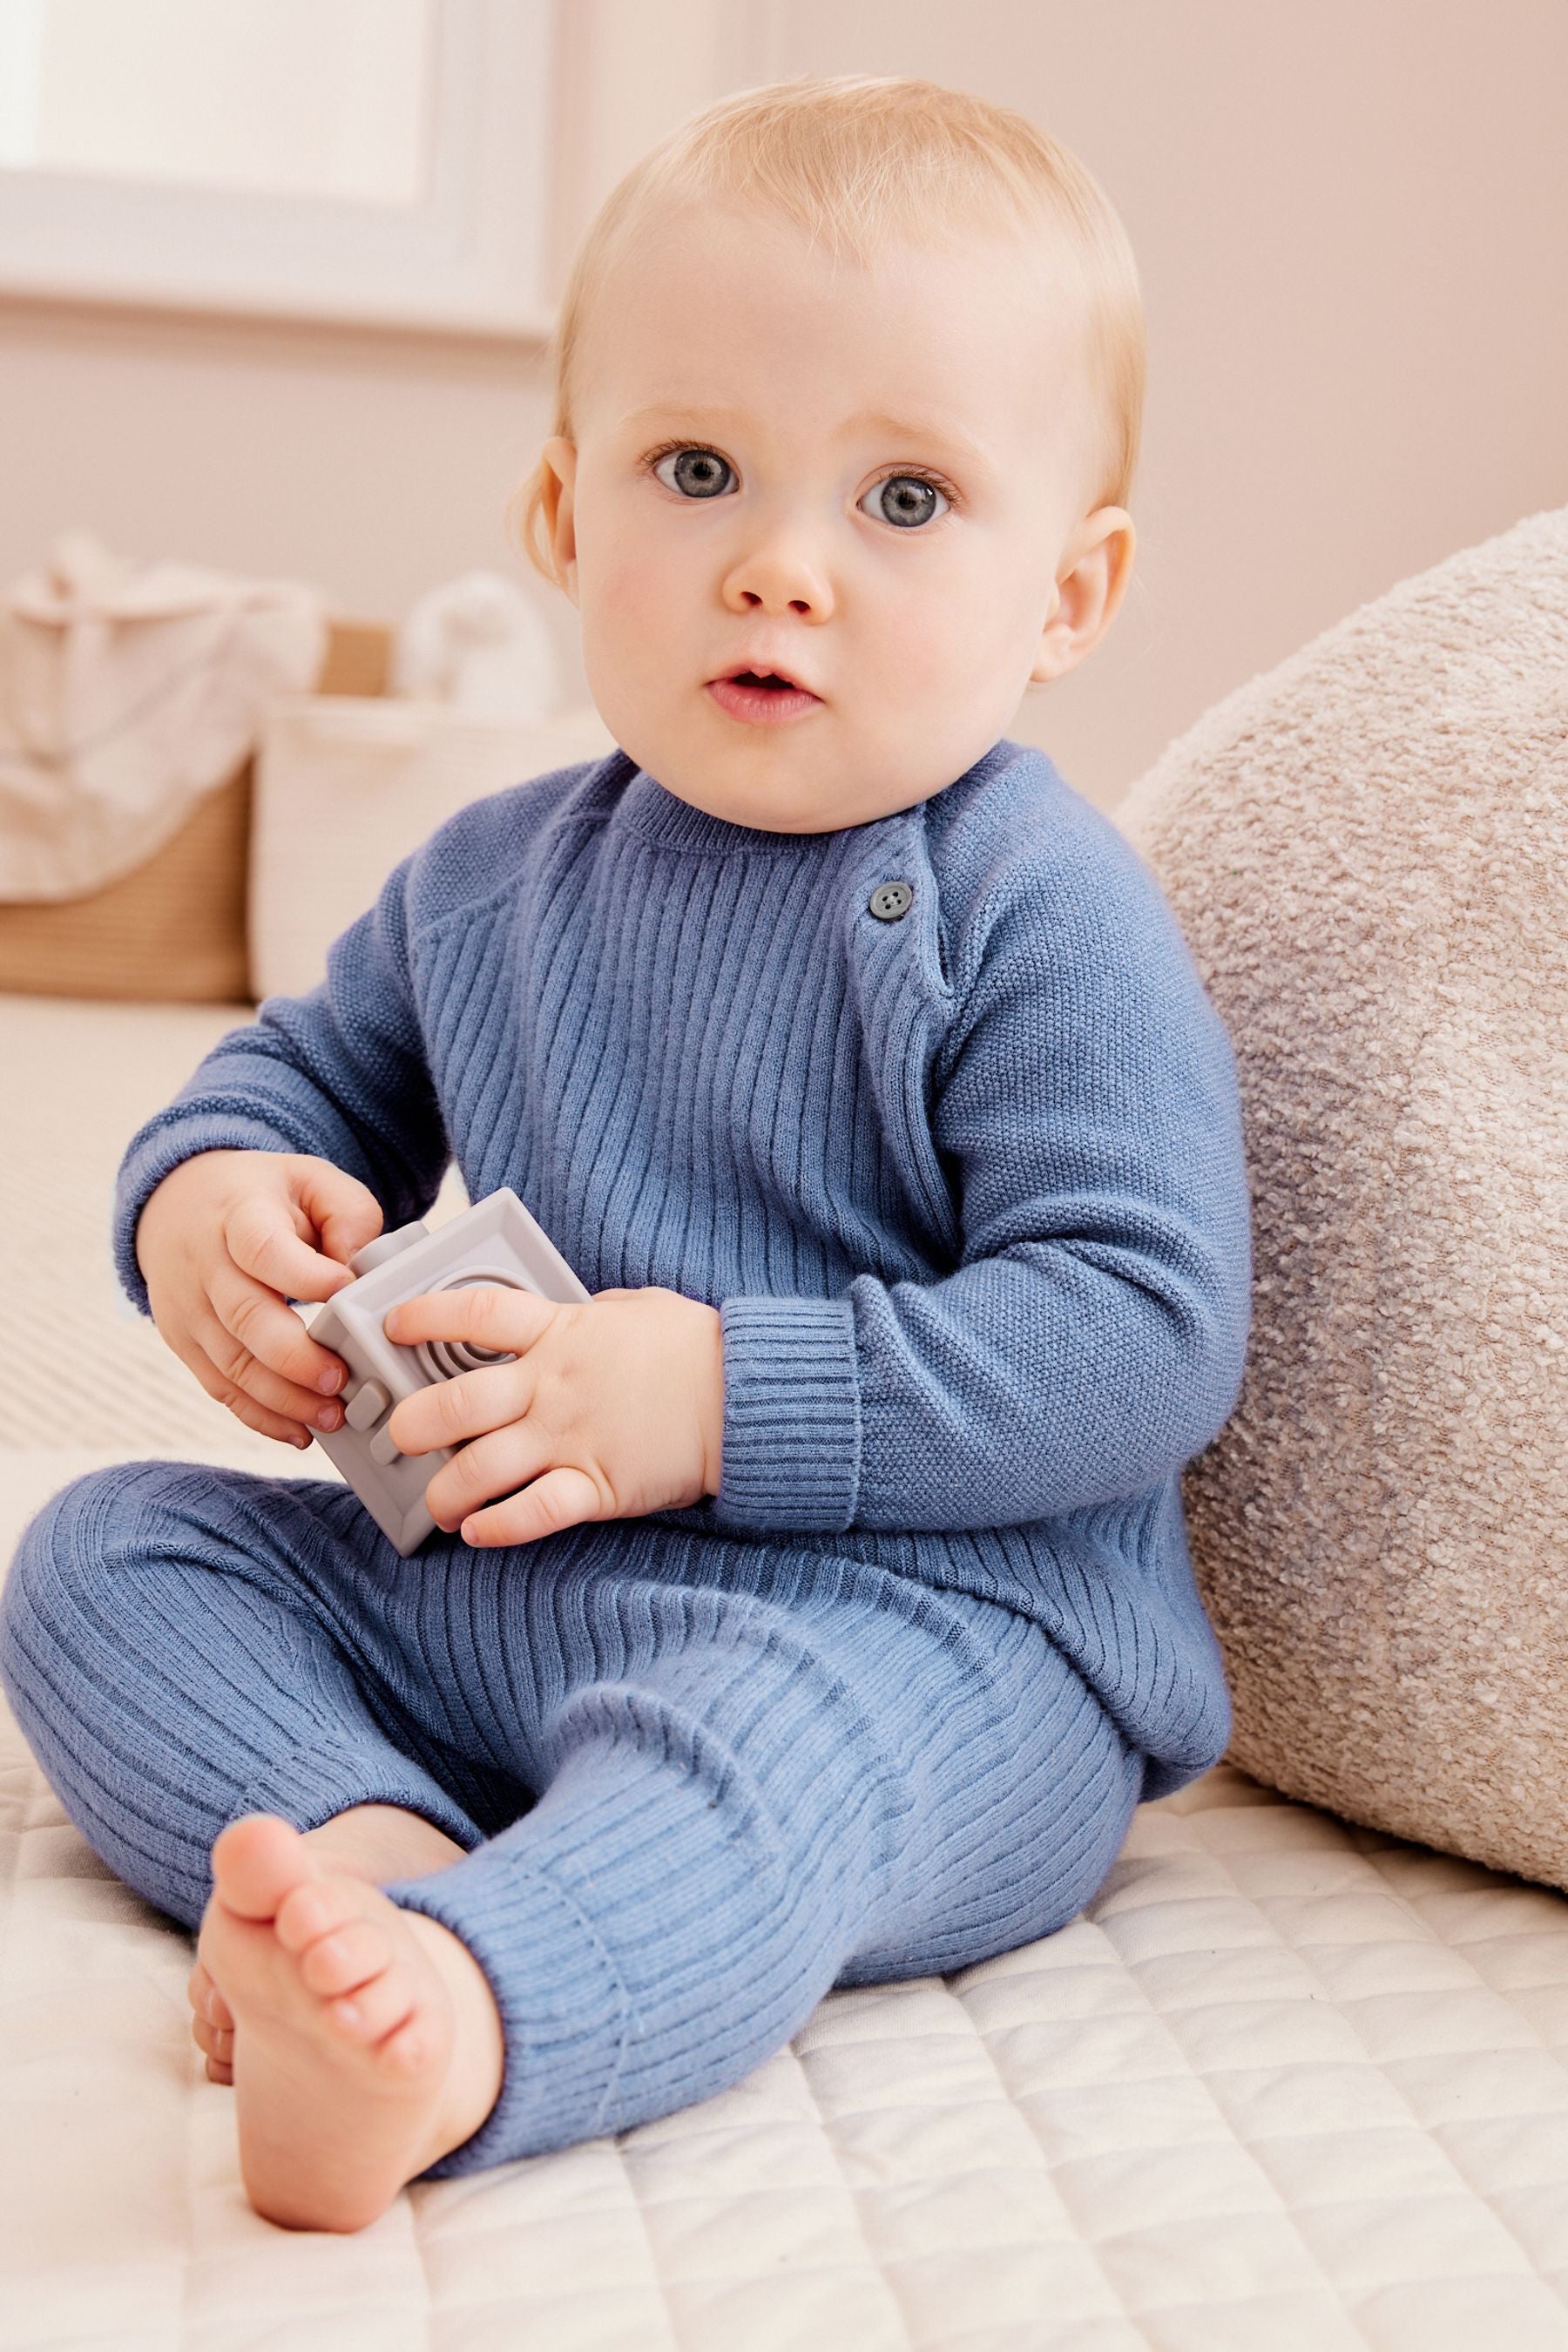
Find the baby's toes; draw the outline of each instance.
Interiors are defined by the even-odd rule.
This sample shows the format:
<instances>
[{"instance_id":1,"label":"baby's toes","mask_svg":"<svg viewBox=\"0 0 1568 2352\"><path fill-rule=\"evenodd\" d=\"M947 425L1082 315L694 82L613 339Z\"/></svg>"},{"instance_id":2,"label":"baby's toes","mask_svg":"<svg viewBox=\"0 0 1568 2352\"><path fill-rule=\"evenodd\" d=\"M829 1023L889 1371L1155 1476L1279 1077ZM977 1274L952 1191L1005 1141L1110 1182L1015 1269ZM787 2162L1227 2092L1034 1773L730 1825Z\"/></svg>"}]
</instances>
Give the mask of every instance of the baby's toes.
<instances>
[{"instance_id":1,"label":"baby's toes","mask_svg":"<svg viewBox=\"0 0 1568 2352\"><path fill-rule=\"evenodd\" d=\"M232 2063L235 2035L232 2028L219 2027L204 2016L198 2015L193 2018L192 2029L193 2038L205 2053L224 2063Z\"/></svg>"},{"instance_id":2,"label":"baby's toes","mask_svg":"<svg viewBox=\"0 0 1568 2352\"><path fill-rule=\"evenodd\" d=\"M193 2020L192 2031L194 2039L205 2056L207 2078L216 2082L233 2083L234 2030L216 2026L199 2013Z\"/></svg>"},{"instance_id":3,"label":"baby's toes","mask_svg":"<svg viewBox=\"0 0 1568 2352\"><path fill-rule=\"evenodd\" d=\"M195 2015L231 2031L234 2023L232 2013L204 1964L198 1959L194 1966L187 1982L187 1995Z\"/></svg>"},{"instance_id":4,"label":"baby's toes","mask_svg":"<svg viewBox=\"0 0 1568 2352\"><path fill-rule=\"evenodd\" d=\"M411 2019L416 2004L413 1979L402 1962L393 1959L381 1972L342 1997L330 1999L324 2003L325 2013L334 2029L347 2040L365 2043L376 2043Z\"/></svg>"},{"instance_id":5,"label":"baby's toes","mask_svg":"<svg viewBox=\"0 0 1568 2352\"><path fill-rule=\"evenodd\" d=\"M283 1948L298 1957L321 1938L363 1919L362 1882L340 1874L296 1885L281 1900L273 1922L274 1934Z\"/></svg>"},{"instance_id":6,"label":"baby's toes","mask_svg":"<svg viewBox=\"0 0 1568 2352\"><path fill-rule=\"evenodd\" d=\"M325 1998L345 1994L365 1984L387 1968L391 1957L387 1936L379 1924L363 1918L351 1921L310 1944L298 1959L300 1979L311 1992Z\"/></svg>"}]
</instances>

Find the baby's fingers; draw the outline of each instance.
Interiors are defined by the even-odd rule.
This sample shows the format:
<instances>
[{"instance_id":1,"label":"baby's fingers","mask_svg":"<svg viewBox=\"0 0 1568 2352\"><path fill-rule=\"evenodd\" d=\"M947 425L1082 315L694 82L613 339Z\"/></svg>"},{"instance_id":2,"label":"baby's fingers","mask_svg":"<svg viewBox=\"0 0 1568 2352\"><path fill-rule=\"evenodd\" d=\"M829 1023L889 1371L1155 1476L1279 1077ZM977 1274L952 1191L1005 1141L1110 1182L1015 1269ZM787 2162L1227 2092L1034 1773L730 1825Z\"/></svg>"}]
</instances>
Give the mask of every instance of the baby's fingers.
<instances>
[{"instance_id":1,"label":"baby's fingers","mask_svg":"<svg viewBox=\"0 0 1568 2352\"><path fill-rule=\"evenodd\" d=\"M205 1300L223 1337L217 1339L198 1328L196 1335L221 1370L267 1404L308 1422L314 1419L317 1407L343 1385L345 1369L340 1358L310 1336L301 1319L273 1291L230 1266L219 1266L209 1278ZM248 1377L252 1364L261 1377Z\"/></svg>"},{"instance_id":2,"label":"baby's fingers","mask_svg":"<svg viewBox=\"0 0 1568 2352\"><path fill-rule=\"evenodd\" d=\"M274 1412L255 1401L234 1381L226 1377L196 1339L187 1339L174 1349L206 1393L231 1411L237 1418L261 1434L301 1449L310 1442L311 1433L295 1420Z\"/></svg>"},{"instance_id":3,"label":"baby's fingers","mask_svg":"<svg viewBox=\"0 0 1568 2352\"><path fill-rule=\"evenodd\" d=\"M199 1311L192 1319L192 1336L229 1391L244 1394L289 1430L290 1440L300 1423L310 1429L335 1429L342 1424L342 1407L337 1399L302 1386L275 1370L229 1329L222 1318L208 1309ZM303 1338L302 1328L291 1312L273 1300L270 1312L288 1317ZM335 1365L336 1360L326 1356L324 1360Z\"/></svg>"},{"instance_id":4,"label":"baby's fingers","mask_svg":"<svg viewBox=\"0 0 1568 2352\"><path fill-rule=\"evenodd\" d=\"M531 1291L482 1280L437 1291L421 1293L393 1305L383 1318L383 1332L397 1344L410 1346L433 1339L462 1339L497 1354L523 1354L547 1333L560 1326L568 1326L584 1311L582 1307L549 1300Z\"/></svg>"},{"instance_id":5,"label":"baby's fingers","mask_svg":"<svg viewBox=\"0 0 1568 2352\"><path fill-rule=\"evenodd\" d=\"M355 1251L381 1234L384 1216L379 1202L367 1186L329 1160L308 1155L290 1155L287 1164L295 1200L313 1224L329 1260L346 1265ZM292 1295L302 1297L311 1294L297 1291Z\"/></svg>"},{"instance_id":6,"label":"baby's fingers","mask_svg":"<svg viewBox=\"0 0 1568 2352\"><path fill-rule=\"evenodd\" d=\"M460 1523L464 1539L475 1546L518 1545L605 1516L602 1495L592 1478L584 1472L568 1465L549 1469L516 1493L491 1507L468 1513Z\"/></svg>"},{"instance_id":7,"label":"baby's fingers","mask_svg":"<svg viewBox=\"0 0 1568 2352\"><path fill-rule=\"evenodd\" d=\"M311 1301L325 1300L353 1278L345 1265L312 1247L296 1230L290 1207L280 1194L253 1192L230 1204L223 1219L222 1236L229 1256L237 1266L280 1297Z\"/></svg>"}]
</instances>

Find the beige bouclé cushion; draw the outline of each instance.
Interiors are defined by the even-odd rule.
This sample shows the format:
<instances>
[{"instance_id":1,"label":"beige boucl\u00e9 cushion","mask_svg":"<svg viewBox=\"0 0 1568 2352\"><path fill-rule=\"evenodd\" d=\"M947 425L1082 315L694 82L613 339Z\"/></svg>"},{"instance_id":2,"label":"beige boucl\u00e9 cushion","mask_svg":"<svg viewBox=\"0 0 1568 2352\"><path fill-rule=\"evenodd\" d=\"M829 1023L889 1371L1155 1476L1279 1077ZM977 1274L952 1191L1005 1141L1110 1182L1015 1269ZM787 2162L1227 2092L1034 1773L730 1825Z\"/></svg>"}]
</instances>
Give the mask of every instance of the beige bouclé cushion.
<instances>
[{"instance_id":1,"label":"beige boucl\u00e9 cushion","mask_svg":"<svg viewBox=\"0 0 1568 2352\"><path fill-rule=\"evenodd\" d=\"M1243 1391L1231 1422L1183 1482L1195 1566L1226 1654L1237 1712L1232 1759L1278 1788L1363 1822L1568 1886L1568 509L1542 513L1394 588L1218 705L1169 749L1115 813L1173 905L1237 1050L1254 1208L1255 1319Z\"/></svg>"}]
</instances>

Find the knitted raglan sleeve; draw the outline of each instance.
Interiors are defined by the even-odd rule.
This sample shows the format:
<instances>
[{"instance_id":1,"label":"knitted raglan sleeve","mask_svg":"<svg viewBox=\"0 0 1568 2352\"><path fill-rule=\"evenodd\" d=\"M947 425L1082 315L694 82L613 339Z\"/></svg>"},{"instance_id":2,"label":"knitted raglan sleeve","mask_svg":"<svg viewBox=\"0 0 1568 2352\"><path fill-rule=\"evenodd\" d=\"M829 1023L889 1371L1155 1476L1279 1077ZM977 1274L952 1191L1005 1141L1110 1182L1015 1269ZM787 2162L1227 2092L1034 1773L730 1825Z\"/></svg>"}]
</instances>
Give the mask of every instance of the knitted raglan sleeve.
<instances>
[{"instance_id":1,"label":"knitted raglan sleeve","mask_svg":"<svg viewBox=\"0 0 1568 2352\"><path fill-rule=\"evenodd\" d=\"M1202 1450L1226 1422L1239 1391L1249 1322L1250 1222L1235 1055L1173 916L1152 874L1107 821L1089 830L1075 858L1025 866L971 916L958 946L954 1013L931 1066L931 1134L957 1207L963 1242L956 1271L930 1283L858 1276L837 1299L746 1297L722 1305L725 1399L718 1519L757 1528L943 1530L1026 1524L1145 1491Z\"/></svg>"},{"instance_id":2,"label":"knitted raglan sleeve","mask_svg":"<svg viewBox=\"0 0 1568 2352\"><path fill-rule=\"evenodd\" d=\"M435 1198L450 1152L417 1019L408 957L406 888L416 852L395 867L372 907L331 943L325 979L305 995L266 997L250 1024L231 1030L212 1048L177 1095L132 1136L117 1173L110 1244L116 1270L130 1301L144 1315L150 1311L146 1286L135 1255L135 1231L142 1208L158 1183L181 1161L203 1150L227 1147L308 1154L330 1160L364 1182L380 1201L387 1231L422 1214Z\"/></svg>"}]
</instances>

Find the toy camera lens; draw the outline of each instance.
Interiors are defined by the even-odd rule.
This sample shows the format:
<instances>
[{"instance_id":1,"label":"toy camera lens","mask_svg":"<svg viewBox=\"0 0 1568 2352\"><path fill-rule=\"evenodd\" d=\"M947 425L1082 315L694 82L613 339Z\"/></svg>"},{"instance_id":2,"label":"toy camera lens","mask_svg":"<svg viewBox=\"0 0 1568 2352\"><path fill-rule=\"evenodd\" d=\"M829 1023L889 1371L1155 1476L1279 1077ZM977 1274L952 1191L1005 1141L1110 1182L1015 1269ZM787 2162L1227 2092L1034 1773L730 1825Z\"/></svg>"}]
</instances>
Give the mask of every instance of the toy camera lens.
<instances>
[{"instance_id":1,"label":"toy camera lens","mask_svg":"<svg viewBox=\"0 0 1568 2352\"><path fill-rule=\"evenodd\" d=\"M443 1381L487 1365L515 1361L515 1353L479 1349L466 1341L437 1339L420 1344L415 1352L431 1381Z\"/></svg>"}]
</instances>

